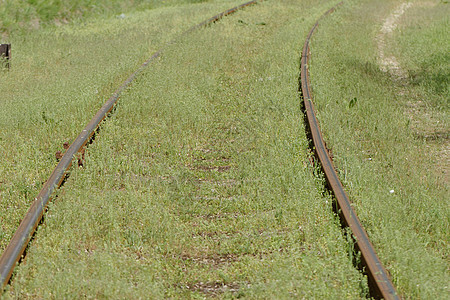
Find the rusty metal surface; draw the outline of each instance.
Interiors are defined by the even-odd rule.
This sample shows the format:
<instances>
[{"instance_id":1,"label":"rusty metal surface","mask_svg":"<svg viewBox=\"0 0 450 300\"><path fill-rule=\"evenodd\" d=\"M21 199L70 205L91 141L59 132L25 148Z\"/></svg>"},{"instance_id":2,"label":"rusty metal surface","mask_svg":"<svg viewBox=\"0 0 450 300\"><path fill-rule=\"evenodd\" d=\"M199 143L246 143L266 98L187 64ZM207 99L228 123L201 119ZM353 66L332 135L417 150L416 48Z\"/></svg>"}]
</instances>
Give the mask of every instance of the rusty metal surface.
<instances>
[{"instance_id":1,"label":"rusty metal surface","mask_svg":"<svg viewBox=\"0 0 450 300\"><path fill-rule=\"evenodd\" d=\"M14 268L21 258L44 213L54 191L61 186L66 177L74 159L77 153L81 151L95 133L100 124L112 110L115 104L122 93L139 74L153 61L161 55L164 48L155 53L146 61L132 74L128 78L113 94L82 131L66 151L49 178L35 199L19 226L10 242L0 258L0 271L1 289L3 289L10 280ZM180 38L193 31L201 28L219 20L223 17L231 14L245 7L256 3L262 0L253 0L225 11L205 21L190 28L174 39L170 41L167 45L174 43Z\"/></svg>"},{"instance_id":2,"label":"rusty metal surface","mask_svg":"<svg viewBox=\"0 0 450 300\"><path fill-rule=\"evenodd\" d=\"M309 50L309 42L321 19L330 14L339 6L344 2L342 2L325 13L314 25L310 31L305 42L302 53L301 66L301 92L302 92L306 115L316 154L320 162L328 184L336 199L336 203L346 226L350 228L356 241L356 247L361 253L361 258L369 278L369 286L371 294L374 298L395 299L400 299L387 272L378 257L371 243L365 230L361 224L341 183L336 172L332 161L326 148L314 110L313 99L310 85L308 69Z\"/></svg>"}]
</instances>

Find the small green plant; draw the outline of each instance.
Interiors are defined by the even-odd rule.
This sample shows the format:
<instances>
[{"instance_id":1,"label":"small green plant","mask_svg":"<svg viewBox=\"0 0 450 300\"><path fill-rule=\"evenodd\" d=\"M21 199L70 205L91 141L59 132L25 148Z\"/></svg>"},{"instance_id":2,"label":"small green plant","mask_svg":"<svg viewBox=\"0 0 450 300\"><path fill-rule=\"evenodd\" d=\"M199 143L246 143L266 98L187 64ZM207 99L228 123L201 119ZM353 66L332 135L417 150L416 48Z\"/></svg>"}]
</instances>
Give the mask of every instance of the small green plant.
<instances>
[{"instance_id":1,"label":"small green plant","mask_svg":"<svg viewBox=\"0 0 450 300\"><path fill-rule=\"evenodd\" d=\"M357 98L355 97L356 98L352 98L349 102L349 108L353 108L357 103Z\"/></svg>"}]
</instances>

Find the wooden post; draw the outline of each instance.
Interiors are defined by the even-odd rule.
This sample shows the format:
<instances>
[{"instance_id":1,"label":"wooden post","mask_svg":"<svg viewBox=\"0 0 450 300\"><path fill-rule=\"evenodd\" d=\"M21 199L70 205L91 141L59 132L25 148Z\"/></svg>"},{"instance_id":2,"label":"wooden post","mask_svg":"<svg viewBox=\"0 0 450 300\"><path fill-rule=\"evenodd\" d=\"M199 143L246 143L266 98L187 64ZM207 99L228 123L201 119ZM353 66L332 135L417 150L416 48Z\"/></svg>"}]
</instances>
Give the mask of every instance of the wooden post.
<instances>
[{"instance_id":1,"label":"wooden post","mask_svg":"<svg viewBox=\"0 0 450 300\"><path fill-rule=\"evenodd\" d=\"M10 67L11 49L11 44L0 44L0 67L3 67L9 69Z\"/></svg>"}]
</instances>

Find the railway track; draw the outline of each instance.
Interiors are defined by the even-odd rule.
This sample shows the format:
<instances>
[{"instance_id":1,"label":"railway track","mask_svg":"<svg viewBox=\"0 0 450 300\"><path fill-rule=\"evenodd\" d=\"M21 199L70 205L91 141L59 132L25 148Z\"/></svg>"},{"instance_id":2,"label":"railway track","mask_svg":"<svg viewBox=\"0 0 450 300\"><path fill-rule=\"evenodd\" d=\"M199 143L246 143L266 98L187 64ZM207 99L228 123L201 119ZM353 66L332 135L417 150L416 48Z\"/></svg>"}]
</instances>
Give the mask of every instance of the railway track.
<instances>
[{"instance_id":1,"label":"railway track","mask_svg":"<svg viewBox=\"0 0 450 300\"><path fill-rule=\"evenodd\" d=\"M24 255L27 247L44 215L46 208L54 193L64 182L67 178L69 169L71 168L72 162L77 157L77 153L83 153L87 144L91 142L100 128L101 123L113 110L117 101L122 93L145 68L161 55L165 48L187 34L213 23L245 7L255 4L261 0L252 0L227 10L216 15L188 29L179 36L168 42L166 46L156 52L146 61L132 74L128 78L113 94L104 104L73 142L66 151L39 193L34 200L8 245L0 258L0 279L2 290L8 283L16 265L20 262Z\"/></svg>"},{"instance_id":2,"label":"railway track","mask_svg":"<svg viewBox=\"0 0 450 300\"><path fill-rule=\"evenodd\" d=\"M309 134L312 139L315 152L319 160L329 186L336 199L336 205L345 226L350 228L355 239L356 247L361 253L363 263L368 276L372 296L377 298L398 299L397 293L386 270L382 265L367 235L351 205L342 184L339 180L332 161L329 155L322 137L318 123L314 113L313 99L308 75L309 44L312 36L319 24L320 18L308 34L302 53L301 66L300 92L302 93L306 120L309 127ZM9 244L0 259L0 272L2 288L8 283L11 278L14 268L21 260L32 237L43 217L47 206L54 193L66 180L73 161L77 157L77 153L82 153L87 145L92 142L100 127L101 123L114 109L116 103L122 93L145 68L161 55L165 48L155 53L146 61L118 88L69 147L64 154L56 167L38 195L35 199ZM191 32L220 20L223 17L233 13L245 7L260 1L254 0L235 7L221 13L192 27L168 43L166 47ZM336 8L335 6L324 14L321 19L333 12Z\"/></svg>"},{"instance_id":3,"label":"railway track","mask_svg":"<svg viewBox=\"0 0 450 300\"><path fill-rule=\"evenodd\" d=\"M367 234L354 210L351 205L351 202L335 170L332 159L325 145L314 109L313 99L308 69L308 65L310 54L310 41L319 24L320 20L335 11L337 7L343 4L341 1L338 5L329 10L314 24L307 37L302 51L301 66L300 91L303 97L304 110L308 133L313 143L313 149L325 176L329 189L334 196L336 201L335 204L343 225L350 228L356 243L356 250L361 252L361 260L369 279L369 287L371 291L371 295L377 298L392 299L399 299L398 295L386 270L383 266Z\"/></svg>"}]
</instances>

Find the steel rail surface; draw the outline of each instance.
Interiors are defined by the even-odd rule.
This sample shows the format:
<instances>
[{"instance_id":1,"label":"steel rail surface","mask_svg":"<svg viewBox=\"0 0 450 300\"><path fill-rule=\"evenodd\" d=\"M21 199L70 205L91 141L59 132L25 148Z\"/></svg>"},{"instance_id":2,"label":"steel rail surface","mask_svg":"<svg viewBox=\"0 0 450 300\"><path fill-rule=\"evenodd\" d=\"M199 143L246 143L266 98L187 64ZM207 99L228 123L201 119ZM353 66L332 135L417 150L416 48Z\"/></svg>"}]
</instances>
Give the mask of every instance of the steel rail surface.
<instances>
[{"instance_id":1,"label":"steel rail surface","mask_svg":"<svg viewBox=\"0 0 450 300\"><path fill-rule=\"evenodd\" d=\"M67 150L32 204L5 250L0 259L0 269L1 291L4 288L11 278L14 268L21 258L38 225L41 220L52 195L56 189L60 187L67 175L72 162L76 155L89 141L99 127L101 123L112 110L115 104L122 93L139 74L153 61L160 56L163 50L169 45L191 32L213 23L219 20L225 16L229 15L245 7L256 3L262 0L253 0L227 10L217 15L190 28L177 37L168 42L165 47L156 52L146 61L132 74L128 78L113 94L101 108L73 142Z\"/></svg>"},{"instance_id":2,"label":"steel rail surface","mask_svg":"<svg viewBox=\"0 0 450 300\"><path fill-rule=\"evenodd\" d=\"M328 11L314 24L307 37L302 51L301 68L301 89L309 127L313 142L316 154L320 162L327 181L336 199L336 203L345 223L351 230L355 240L357 248L361 253L362 262L366 269L369 279L369 286L373 295L378 298L391 299L400 299L387 272L378 257L371 243L365 230L361 224L341 183L335 170L332 160L329 155L324 142L314 111L313 99L310 84L308 68L309 48L311 37L318 26L320 20L335 11L335 9L343 3L342 2L337 5Z\"/></svg>"}]
</instances>

